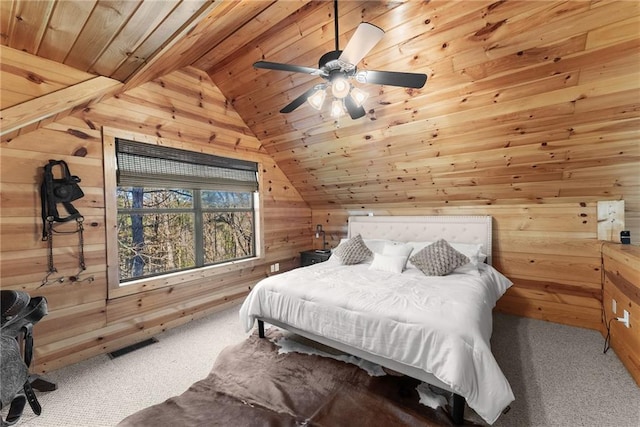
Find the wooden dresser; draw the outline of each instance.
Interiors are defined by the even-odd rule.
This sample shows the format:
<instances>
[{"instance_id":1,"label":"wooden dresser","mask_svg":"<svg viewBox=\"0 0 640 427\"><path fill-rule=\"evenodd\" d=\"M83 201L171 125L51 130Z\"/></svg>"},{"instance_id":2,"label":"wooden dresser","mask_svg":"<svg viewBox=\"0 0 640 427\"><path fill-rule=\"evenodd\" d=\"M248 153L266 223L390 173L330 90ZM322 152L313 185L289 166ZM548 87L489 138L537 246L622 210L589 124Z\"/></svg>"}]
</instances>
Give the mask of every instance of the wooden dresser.
<instances>
[{"instance_id":1,"label":"wooden dresser","mask_svg":"<svg viewBox=\"0 0 640 427\"><path fill-rule=\"evenodd\" d=\"M605 243L602 249L604 276L603 293L603 303L607 324L610 324L611 346L640 387L640 247L632 245L626 245L611 243ZM614 319L624 317L625 309L629 314L629 327L627 328L624 323ZM616 313L613 312L613 300L616 301ZM602 333L607 333L606 328Z\"/></svg>"}]
</instances>

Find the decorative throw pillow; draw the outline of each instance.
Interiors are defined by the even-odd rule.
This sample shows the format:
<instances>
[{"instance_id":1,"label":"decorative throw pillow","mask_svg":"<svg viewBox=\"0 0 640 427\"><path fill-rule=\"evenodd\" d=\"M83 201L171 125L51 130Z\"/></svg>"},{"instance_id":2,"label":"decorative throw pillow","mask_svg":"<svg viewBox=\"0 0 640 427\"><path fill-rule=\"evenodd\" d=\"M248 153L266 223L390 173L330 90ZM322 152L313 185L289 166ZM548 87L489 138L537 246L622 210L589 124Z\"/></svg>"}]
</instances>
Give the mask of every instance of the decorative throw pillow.
<instances>
[{"instance_id":1,"label":"decorative throw pillow","mask_svg":"<svg viewBox=\"0 0 640 427\"><path fill-rule=\"evenodd\" d=\"M442 238L434 243L425 247L410 258L411 262L426 275L431 276L443 276L451 272L455 269L469 262L469 258L463 254L457 251Z\"/></svg>"},{"instance_id":2,"label":"decorative throw pillow","mask_svg":"<svg viewBox=\"0 0 640 427\"><path fill-rule=\"evenodd\" d=\"M334 251L334 255L338 257L343 265L351 265L360 263L370 258L373 254L363 241L363 240L360 234L350 239L337 247Z\"/></svg>"},{"instance_id":3,"label":"decorative throw pillow","mask_svg":"<svg viewBox=\"0 0 640 427\"><path fill-rule=\"evenodd\" d=\"M384 247L382 255L389 256L399 256L405 259L402 265L402 269L404 270L409 256L411 253L413 248L409 245L401 243L392 244L388 243Z\"/></svg>"},{"instance_id":4,"label":"decorative throw pillow","mask_svg":"<svg viewBox=\"0 0 640 427\"><path fill-rule=\"evenodd\" d=\"M407 257L411 254L413 247L409 245L400 243L396 244L392 244L386 243L381 254L386 255L395 255Z\"/></svg>"},{"instance_id":5,"label":"decorative throw pillow","mask_svg":"<svg viewBox=\"0 0 640 427\"><path fill-rule=\"evenodd\" d=\"M383 255L378 253L374 253L373 261L369 268L371 270L376 270L397 273L402 273L406 263L407 257L400 255Z\"/></svg>"}]
</instances>

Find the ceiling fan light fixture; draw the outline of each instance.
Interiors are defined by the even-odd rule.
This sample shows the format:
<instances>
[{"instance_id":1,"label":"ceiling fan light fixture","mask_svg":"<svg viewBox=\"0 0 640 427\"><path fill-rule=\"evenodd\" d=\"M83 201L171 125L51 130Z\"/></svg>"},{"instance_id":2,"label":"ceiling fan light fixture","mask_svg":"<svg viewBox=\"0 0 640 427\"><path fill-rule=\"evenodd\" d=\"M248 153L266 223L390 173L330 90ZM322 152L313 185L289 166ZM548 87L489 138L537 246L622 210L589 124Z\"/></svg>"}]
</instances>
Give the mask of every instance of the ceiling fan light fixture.
<instances>
[{"instance_id":1,"label":"ceiling fan light fixture","mask_svg":"<svg viewBox=\"0 0 640 427\"><path fill-rule=\"evenodd\" d=\"M366 99L368 98L368 93L354 86L351 90L350 95L353 100L358 107L361 107Z\"/></svg>"},{"instance_id":2,"label":"ceiling fan light fixture","mask_svg":"<svg viewBox=\"0 0 640 427\"><path fill-rule=\"evenodd\" d=\"M323 87L322 89L317 89L307 100L310 105L315 109L317 110L321 110L323 104L326 97L326 91Z\"/></svg>"},{"instance_id":3,"label":"ceiling fan light fixture","mask_svg":"<svg viewBox=\"0 0 640 427\"><path fill-rule=\"evenodd\" d=\"M332 93L335 98L342 99L349 95L350 85L345 77L337 77L332 80Z\"/></svg>"},{"instance_id":4,"label":"ceiling fan light fixture","mask_svg":"<svg viewBox=\"0 0 640 427\"><path fill-rule=\"evenodd\" d=\"M336 99L332 102L331 109L331 117L336 118L336 119L344 115L344 110L343 101L340 99Z\"/></svg>"},{"instance_id":5,"label":"ceiling fan light fixture","mask_svg":"<svg viewBox=\"0 0 640 427\"><path fill-rule=\"evenodd\" d=\"M279 111L283 113L290 113L308 101L313 108L320 111L325 98L328 94L330 85L332 98L331 116L337 118L347 113L354 120L366 116L363 104L369 94L354 87L348 79L353 78L360 83L374 84L398 87L420 89L426 84L427 74L391 71L367 70L358 71L357 65L373 48L380 40L384 34L384 30L372 24L365 22L361 22L343 50L339 46L340 33L338 27L338 0L334 0L334 19L335 49L321 56L317 68L266 61L258 61L253 64L255 68L308 74L322 77L327 82L320 85L316 85L291 101Z\"/></svg>"},{"instance_id":6,"label":"ceiling fan light fixture","mask_svg":"<svg viewBox=\"0 0 640 427\"><path fill-rule=\"evenodd\" d=\"M366 70L361 70L356 73L354 77L359 83L367 83L367 77L366 79L367 74Z\"/></svg>"}]
</instances>

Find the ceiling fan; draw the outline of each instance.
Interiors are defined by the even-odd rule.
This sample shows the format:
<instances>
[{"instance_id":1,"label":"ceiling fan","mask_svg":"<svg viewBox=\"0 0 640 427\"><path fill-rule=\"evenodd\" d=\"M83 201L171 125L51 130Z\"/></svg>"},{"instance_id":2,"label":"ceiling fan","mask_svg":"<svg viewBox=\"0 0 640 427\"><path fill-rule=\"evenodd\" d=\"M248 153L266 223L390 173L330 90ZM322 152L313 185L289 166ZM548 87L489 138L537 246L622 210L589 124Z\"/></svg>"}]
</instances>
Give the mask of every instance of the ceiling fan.
<instances>
[{"instance_id":1,"label":"ceiling fan","mask_svg":"<svg viewBox=\"0 0 640 427\"><path fill-rule=\"evenodd\" d=\"M358 70L356 66L380 40L384 34L384 30L370 23L361 23L343 51L339 50L338 13L338 1L334 0L335 50L321 56L318 68L263 61L254 62L253 66L257 68L310 74L322 77L327 82L315 85L280 110L281 113L290 113L307 101L317 110L321 109L329 86L334 99L331 110L331 115L336 118L342 115L345 108L352 119L363 117L366 113L362 105L367 96L365 92L352 85L348 80L352 78L361 83L367 83L412 88L422 88L427 80L427 75L414 73L386 71Z\"/></svg>"}]
</instances>

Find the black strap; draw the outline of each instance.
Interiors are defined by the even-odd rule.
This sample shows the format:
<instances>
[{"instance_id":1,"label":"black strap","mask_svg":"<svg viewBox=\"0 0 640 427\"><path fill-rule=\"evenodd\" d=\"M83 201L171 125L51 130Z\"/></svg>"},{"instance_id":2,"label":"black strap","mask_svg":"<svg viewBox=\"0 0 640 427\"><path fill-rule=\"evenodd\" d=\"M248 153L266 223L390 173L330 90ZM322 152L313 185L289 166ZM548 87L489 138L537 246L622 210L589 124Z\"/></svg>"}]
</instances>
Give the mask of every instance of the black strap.
<instances>
[{"instance_id":1,"label":"black strap","mask_svg":"<svg viewBox=\"0 0 640 427\"><path fill-rule=\"evenodd\" d=\"M71 175L68 166L64 160L49 160L48 164L44 166L43 180L41 186L41 210L43 226L42 233L42 241L48 241L48 269L47 274L41 286L47 284L49 276L57 271L53 263L53 244L54 222L65 222L76 220L77 224L77 230L72 233L79 233L80 249L80 258L79 262L81 271L86 270L84 255L83 222L84 218L71 202L72 201L84 196L82 191L77 184L82 180L76 176ZM62 170L62 178L57 180L53 177L53 166L59 166ZM58 202L62 204L68 213L67 217L61 217L57 207ZM65 190L63 193L59 190Z\"/></svg>"},{"instance_id":2,"label":"black strap","mask_svg":"<svg viewBox=\"0 0 640 427\"><path fill-rule=\"evenodd\" d=\"M33 389L29 380L27 380L24 385L24 392L28 402L34 413L39 416L42 412L42 408Z\"/></svg>"},{"instance_id":3,"label":"black strap","mask_svg":"<svg viewBox=\"0 0 640 427\"><path fill-rule=\"evenodd\" d=\"M24 336L24 361L26 366L30 367L33 356L33 323L29 323L23 326Z\"/></svg>"},{"instance_id":4,"label":"black strap","mask_svg":"<svg viewBox=\"0 0 640 427\"><path fill-rule=\"evenodd\" d=\"M58 199L54 193L54 188L53 167L59 165L62 169L62 180L71 183L77 183L81 180L76 176L71 175L68 166L64 160L49 160L49 162L44 168L43 181L41 185L41 202L43 226L42 241L46 240L51 237L46 230L46 222L67 222L72 220L76 220L83 217L70 201L58 201L62 203L69 215L65 217L61 217L57 208ZM80 193L80 197L84 194Z\"/></svg>"},{"instance_id":5,"label":"black strap","mask_svg":"<svg viewBox=\"0 0 640 427\"><path fill-rule=\"evenodd\" d=\"M45 171L45 176L41 184L41 213L43 226L42 235L42 240L45 241L48 237L46 227L47 223L47 219L49 215L48 212L47 192L46 175L46 168Z\"/></svg>"},{"instance_id":6,"label":"black strap","mask_svg":"<svg viewBox=\"0 0 640 427\"><path fill-rule=\"evenodd\" d=\"M11 402L9 410L5 419L0 418L2 427L15 425L20 420L23 414L25 405L28 402L34 413L38 416L42 414L42 408L33 389L29 380L27 380L23 387L23 392L15 396Z\"/></svg>"},{"instance_id":7,"label":"black strap","mask_svg":"<svg viewBox=\"0 0 640 427\"><path fill-rule=\"evenodd\" d=\"M19 421L22 416L23 412L27 399L24 394L20 393L14 397L12 401L8 412L6 418L2 420L2 427L14 425Z\"/></svg>"}]
</instances>

